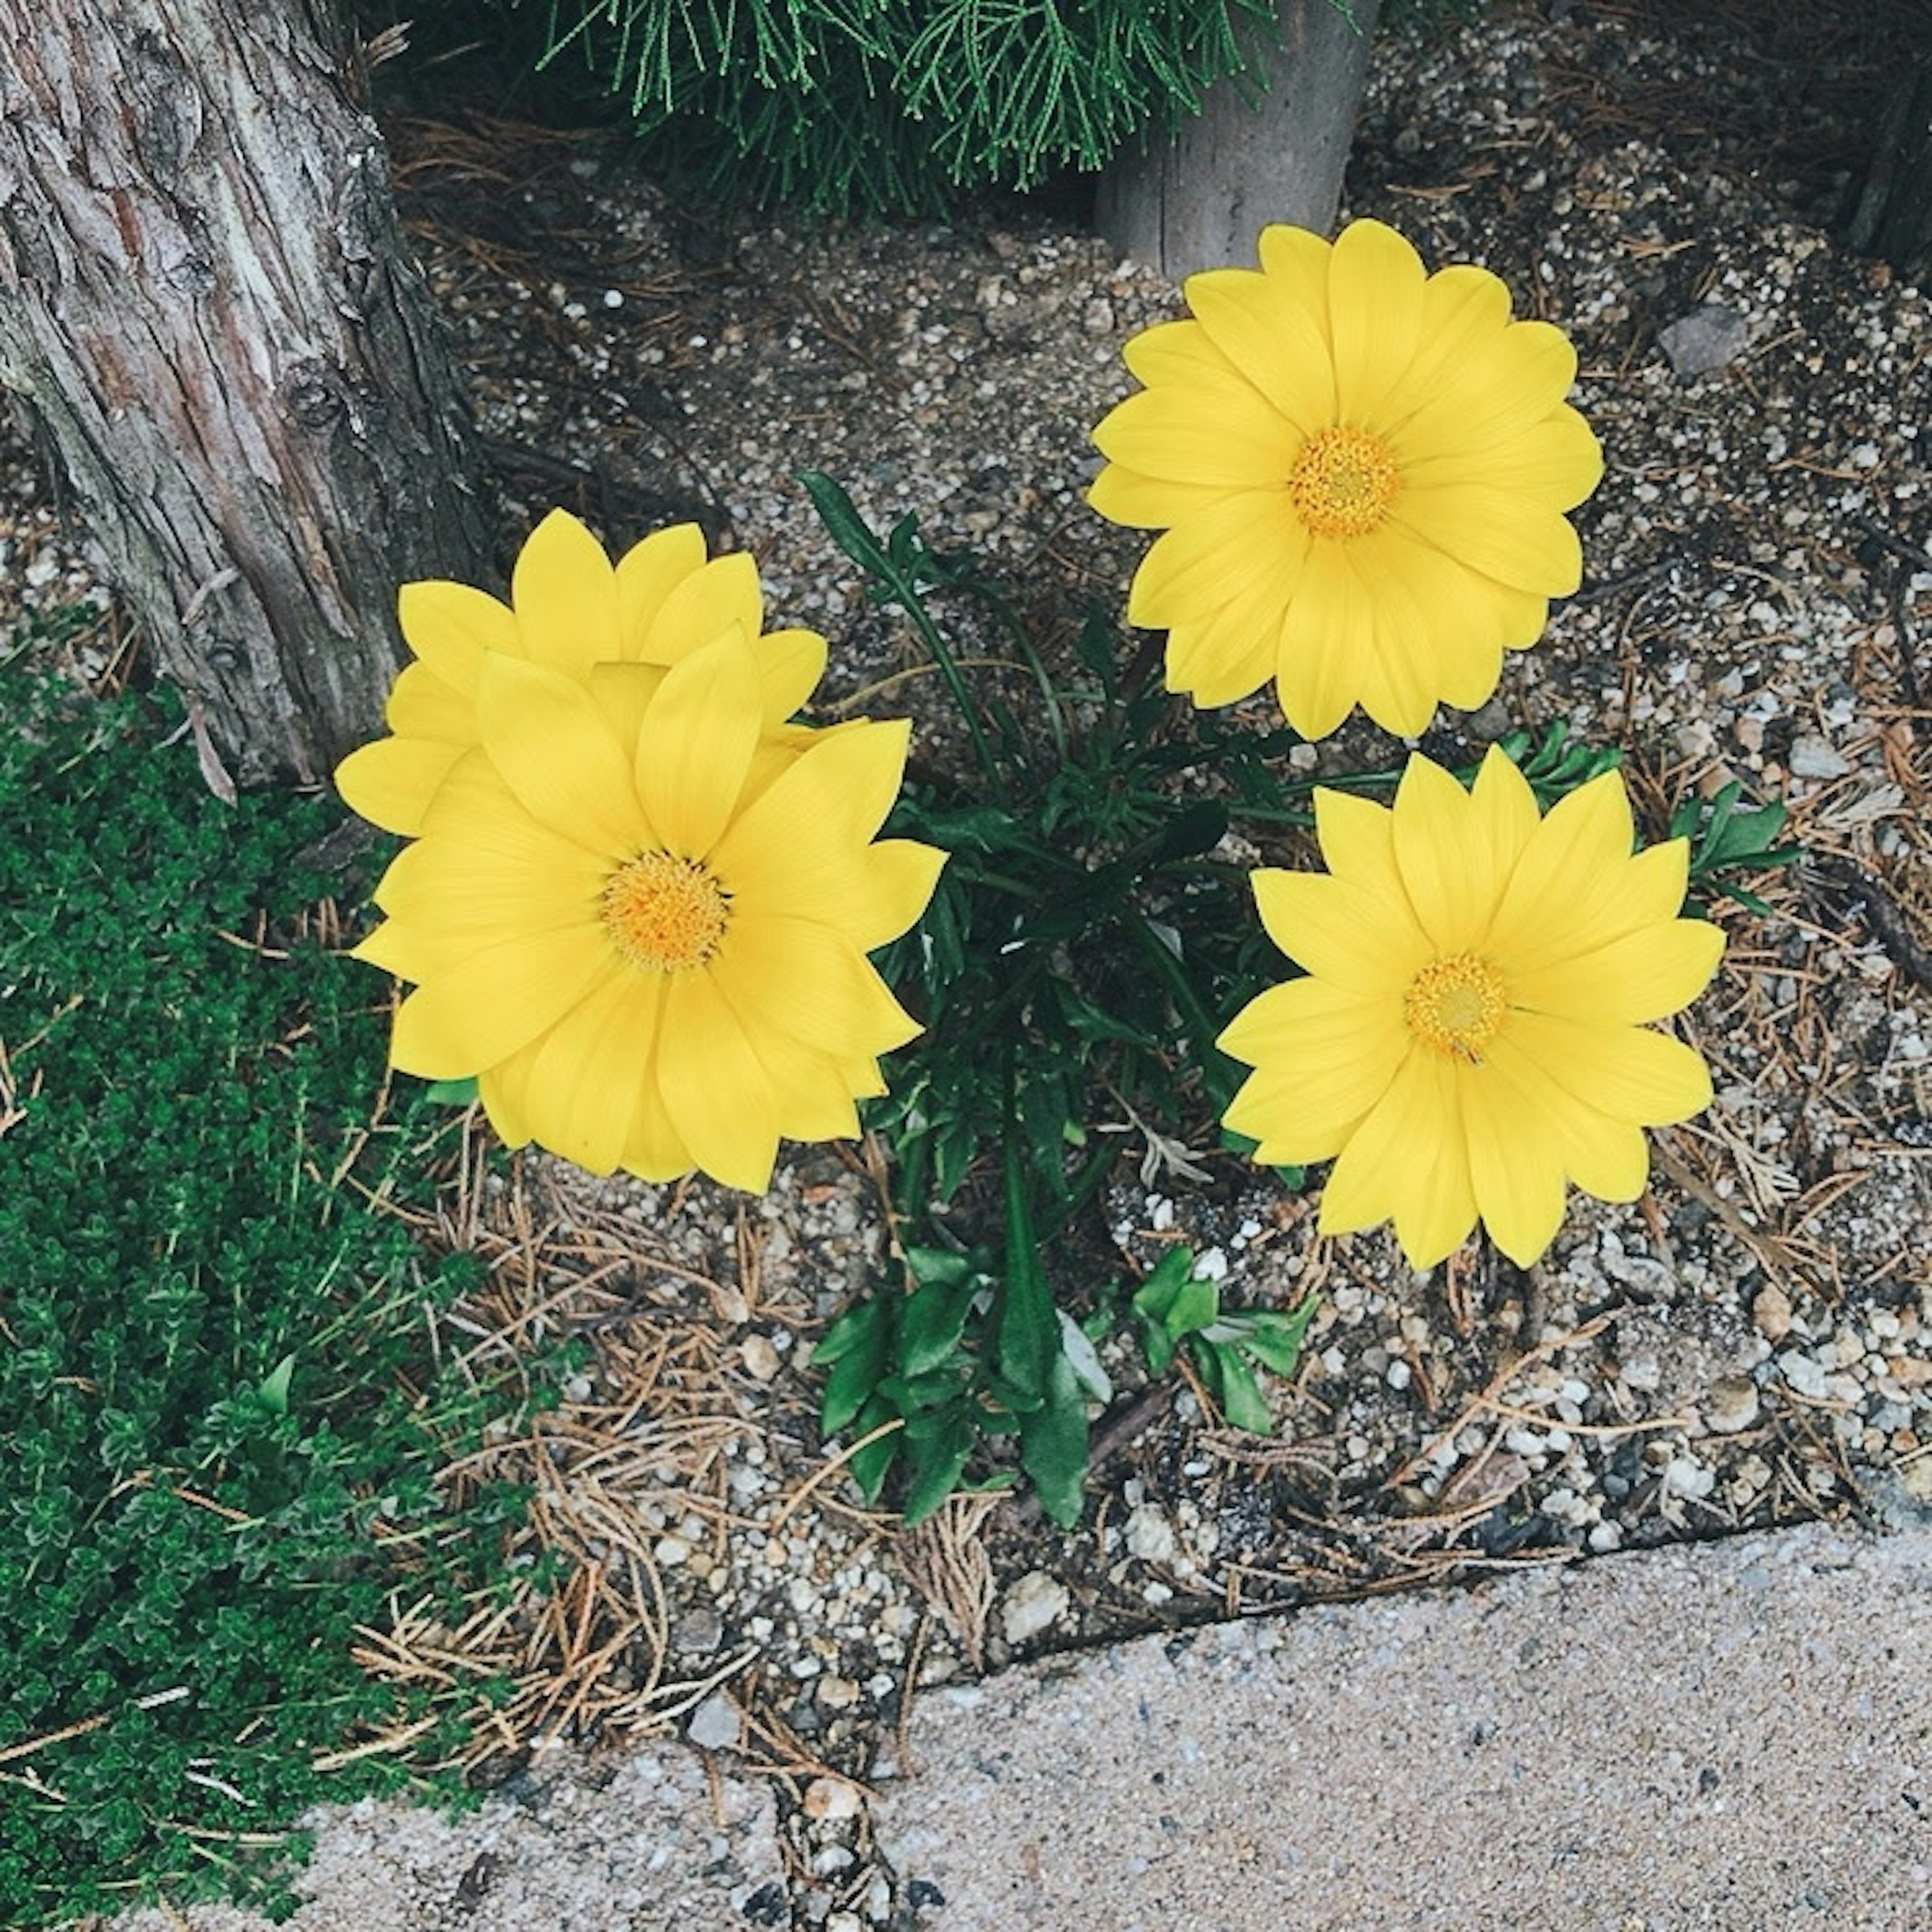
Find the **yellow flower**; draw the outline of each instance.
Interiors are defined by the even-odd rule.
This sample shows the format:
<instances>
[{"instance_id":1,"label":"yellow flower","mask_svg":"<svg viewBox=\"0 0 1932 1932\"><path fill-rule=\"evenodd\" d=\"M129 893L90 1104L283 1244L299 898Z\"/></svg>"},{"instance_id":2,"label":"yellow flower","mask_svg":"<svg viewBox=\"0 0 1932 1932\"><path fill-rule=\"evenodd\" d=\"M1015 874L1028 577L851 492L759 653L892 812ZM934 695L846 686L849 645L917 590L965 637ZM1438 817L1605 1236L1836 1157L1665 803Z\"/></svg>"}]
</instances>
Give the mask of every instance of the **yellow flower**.
<instances>
[{"instance_id":1,"label":"yellow flower","mask_svg":"<svg viewBox=\"0 0 1932 1932\"><path fill-rule=\"evenodd\" d=\"M1385 729L1411 736L1425 729L1438 701L1471 709L1494 692L1504 648L1530 645L1544 628L1549 598L1574 592L1581 578L1579 542L1564 516L1600 480L1601 453L1586 423L1563 399L1576 374L1574 350L1558 328L1539 321L1510 322L1505 285L1474 266L1454 265L1427 277L1410 244L1382 224L1361 220L1334 242L1286 225L1262 231L1259 272L1222 268L1190 277L1184 292L1196 319L1154 326L1126 345L1126 362L1146 388L1111 411L1094 433L1108 462L1091 488L1089 502L1114 522L1165 530L1139 566L1130 593L1130 621L1168 632L1166 681L1203 707L1233 702L1274 679L1288 722L1310 740L1335 729L1358 702Z\"/></svg>"},{"instance_id":2,"label":"yellow flower","mask_svg":"<svg viewBox=\"0 0 1932 1932\"><path fill-rule=\"evenodd\" d=\"M913 841L872 842L897 794L908 739L904 722L862 722L775 743L760 653L737 625L662 670L640 663L600 664L585 680L551 663L490 650L473 674L477 743L459 752L424 808L422 835L393 861L374 896L388 916L356 955L418 983L397 1012L391 1055L398 1068L433 1079L476 1076L488 1116L508 1144L534 1140L595 1172L620 1166L656 1180L698 1168L754 1192L766 1185L779 1137L814 1141L856 1134L855 1098L883 1093L875 1057L917 1033L865 956L910 926L927 902L945 855Z\"/></svg>"},{"instance_id":3,"label":"yellow flower","mask_svg":"<svg viewBox=\"0 0 1932 1932\"><path fill-rule=\"evenodd\" d=\"M1297 1164L1338 1156L1322 1198L1322 1232L1350 1232L1390 1218L1412 1265L1430 1266L1466 1240L1478 1217L1504 1252L1526 1266L1549 1245L1563 1216L1565 1178L1602 1199L1632 1202L1646 1187L1648 1154L1642 1128L1686 1119L1710 1102L1708 1072L1694 1049L1647 1024L1688 1005L1714 974L1724 942L1714 925L1678 916L1687 885L1688 842L1678 838L1632 856L1633 821L1619 773L1605 772L1540 815L1529 785L1506 754L1492 748L1470 793L1426 757L1411 757L1391 810L1340 791L1317 792L1318 832L1327 874L1263 870L1253 875L1258 905L1270 936L1308 975L1263 992L1226 1029L1219 1045L1254 1068L1226 1113L1228 1126L1258 1141L1258 1161Z\"/></svg>"},{"instance_id":4,"label":"yellow flower","mask_svg":"<svg viewBox=\"0 0 1932 1932\"><path fill-rule=\"evenodd\" d=\"M739 552L706 562L704 534L694 524L675 525L644 538L613 566L602 544L575 517L554 509L528 538L513 568L510 605L464 584L433 580L404 585L398 599L400 626L415 658L397 677L385 713L393 735L350 753L334 775L340 793L355 812L388 830L411 836L421 831L430 797L464 752L478 741L476 701L484 654L490 651L552 668L595 689L608 664L668 667L734 629L758 640L758 674L767 722L776 728L807 699L825 667L824 639L807 629L785 629L760 637L763 604L756 564ZM626 686L633 698L648 687L632 679Z\"/></svg>"}]
</instances>

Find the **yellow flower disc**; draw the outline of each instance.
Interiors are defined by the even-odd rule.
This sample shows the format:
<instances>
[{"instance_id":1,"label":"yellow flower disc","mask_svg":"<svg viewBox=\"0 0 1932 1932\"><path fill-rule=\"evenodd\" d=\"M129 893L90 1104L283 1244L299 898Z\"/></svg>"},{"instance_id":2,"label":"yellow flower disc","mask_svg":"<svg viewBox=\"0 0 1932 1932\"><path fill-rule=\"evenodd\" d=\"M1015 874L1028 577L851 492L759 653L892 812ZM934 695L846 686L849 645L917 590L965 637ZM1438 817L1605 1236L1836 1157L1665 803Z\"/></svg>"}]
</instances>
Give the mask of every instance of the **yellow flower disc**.
<instances>
[{"instance_id":1,"label":"yellow flower disc","mask_svg":"<svg viewBox=\"0 0 1932 1932\"><path fill-rule=\"evenodd\" d=\"M1405 1021L1414 1037L1437 1053L1474 1065L1482 1064L1483 1049L1502 1024L1508 1007L1503 980L1492 966L1474 955L1463 954L1430 962L1411 982L1402 1001Z\"/></svg>"},{"instance_id":2,"label":"yellow flower disc","mask_svg":"<svg viewBox=\"0 0 1932 1932\"><path fill-rule=\"evenodd\" d=\"M1316 537L1344 538L1365 536L1382 524L1396 493L1397 468L1388 446L1377 436L1349 427L1336 426L1320 430L1310 438L1289 476L1288 488L1295 514L1305 528Z\"/></svg>"},{"instance_id":3,"label":"yellow flower disc","mask_svg":"<svg viewBox=\"0 0 1932 1932\"><path fill-rule=\"evenodd\" d=\"M729 921L729 899L710 871L702 863L661 851L646 851L613 874L603 894L602 919L619 950L634 964L644 968L676 972L703 964L716 951Z\"/></svg>"}]
</instances>

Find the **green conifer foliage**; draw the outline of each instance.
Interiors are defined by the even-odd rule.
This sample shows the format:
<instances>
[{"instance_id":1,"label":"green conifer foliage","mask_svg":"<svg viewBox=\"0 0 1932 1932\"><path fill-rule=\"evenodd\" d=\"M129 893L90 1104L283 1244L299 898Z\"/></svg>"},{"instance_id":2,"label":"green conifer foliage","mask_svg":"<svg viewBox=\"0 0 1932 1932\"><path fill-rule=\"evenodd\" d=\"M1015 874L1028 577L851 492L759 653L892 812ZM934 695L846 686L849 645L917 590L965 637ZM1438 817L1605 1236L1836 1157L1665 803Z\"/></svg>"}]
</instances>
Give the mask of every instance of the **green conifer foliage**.
<instances>
[{"instance_id":1,"label":"green conifer foliage","mask_svg":"<svg viewBox=\"0 0 1932 1932\"><path fill-rule=\"evenodd\" d=\"M666 147L764 196L831 212L934 212L964 189L996 184L1025 190L1058 169L1097 169L1132 134L1194 111L1205 86L1245 67L1244 50L1268 44L1276 12L1274 0L501 0L513 10L548 9L541 68L571 63L622 103L646 134L676 130Z\"/></svg>"}]
</instances>

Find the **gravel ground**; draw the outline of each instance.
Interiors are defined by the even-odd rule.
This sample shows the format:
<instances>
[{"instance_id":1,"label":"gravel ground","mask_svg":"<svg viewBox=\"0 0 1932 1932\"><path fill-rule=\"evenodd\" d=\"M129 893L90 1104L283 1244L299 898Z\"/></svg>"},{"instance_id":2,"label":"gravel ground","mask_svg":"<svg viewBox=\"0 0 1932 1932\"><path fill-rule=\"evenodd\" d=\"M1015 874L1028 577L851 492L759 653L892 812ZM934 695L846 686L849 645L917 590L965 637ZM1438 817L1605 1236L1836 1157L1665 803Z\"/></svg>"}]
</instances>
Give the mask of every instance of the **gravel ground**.
<instances>
[{"instance_id":1,"label":"gravel ground","mask_svg":"<svg viewBox=\"0 0 1932 1932\"><path fill-rule=\"evenodd\" d=\"M1125 1343L1104 1352L1126 1408L1074 1533L963 1500L913 1537L856 1505L812 1428L811 1337L884 1258L884 1226L863 1162L830 1149L802 1153L757 1203L712 1188L590 1182L536 1158L480 1204L502 1253L538 1256L518 1322L580 1321L597 1351L544 1449L545 1520L615 1648L566 1732L680 1728L770 1773L797 1922L842 1931L889 1916L897 1894L842 1779L890 1776L916 1689L1043 1650L1254 1610L1872 1508L1910 1518L1932 1507L1932 1132L1924 638L1932 625L1932 301L1828 238L1832 143L1850 142L1828 35L1799 68L1764 63L1773 28L1750 12L1679 28L1648 7L1563 4L1384 48L1349 178L1346 209L1400 226L1430 262L1481 261L1580 344L1579 400L1606 446L1609 476L1581 518L1588 579L1480 714L1447 718L1424 746L1452 758L1521 722L1618 744L1653 834L1677 797L1736 779L1790 806L1807 862L1764 884L1772 919L1723 904L1728 964L1684 1026L1714 1066L1716 1108L1658 1140L1654 1190L1634 1210L1576 1202L1555 1247L1527 1273L1483 1250L1418 1276L1382 1236L1320 1242L1309 1206L1216 1155L1204 1184L1124 1171L1107 1198L1106 1240L1136 1272L1185 1240L1234 1302L1272 1306L1322 1291L1303 1372L1271 1388L1272 1438L1224 1430L1183 1383L1144 1399ZM1036 206L988 203L944 226L868 230L721 217L670 202L602 140L547 140L502 183L504 130L398 129L415 230L455 322L520 529L560 496L618 542L651 522L693 514L759 556L774 620L811 622L834 640L828 700L944 726L898 620L868 608L790 476L809 466L839 477L875 522L916 510L936 543L977 544L1026 582L1119 603L1141 543L1084 508L1091 424L1131 386L1118 358L1126 335L1177 312L1177 292ZM0 594L46 613L92 591L29 465L0 462ZM51 618L52 645L97 676L125 652L111 608L88 624ZM1360 724L1297 755L1304 770L1386 762L1388 741ZM663 1612L626 1624L600 1597L617 1552ZM1772 122L1804 138L1792 155L1768 152L1752 131Z\"/></svg>"}]
</instances>

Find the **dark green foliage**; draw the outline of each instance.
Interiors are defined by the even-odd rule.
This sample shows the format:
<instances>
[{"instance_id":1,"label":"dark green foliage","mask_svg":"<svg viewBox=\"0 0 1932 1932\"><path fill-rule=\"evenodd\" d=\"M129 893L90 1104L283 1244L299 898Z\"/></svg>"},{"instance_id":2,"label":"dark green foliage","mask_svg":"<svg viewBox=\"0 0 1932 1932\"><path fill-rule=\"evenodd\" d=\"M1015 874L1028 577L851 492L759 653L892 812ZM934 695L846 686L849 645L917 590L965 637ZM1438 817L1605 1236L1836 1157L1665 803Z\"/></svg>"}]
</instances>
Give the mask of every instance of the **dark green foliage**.
<instances>
[{"instance_id":1,"label":"dark green foliage","mask_svg":"<svg viewBox=\"0 0 1932 1932\"><path fill-rule=\"evenodd\" d=\"M1690 840L1688 913L1701 914L1708 899L1727 895L1752 911L1768 916L1772 909L1760 896L1736 883L1738 872L1774 868L1793 863L1803 856L1802 847L1774 844L1789 816L1785 806L1774 801L1748 808L1742 807L1742 784L1732 780L1708 800L1694 797L1682 801L1672 815L1669 836Z\"/></svg>"},{"instance_id":2,"label":"dark green foliage","mask_svg":"<svg viewBox=\"0 0 1932 1932\"><path fill-rule=\"evenodd\" d=\"M1310 1293L1291 1311L1222 1311L1216 1282L1195 1275L1192 1251L1179 1246L1169 1249L1136 1292L1130 1304L1142 1328L1149 1369L1157 1374L1169 1366L1180 1348L1186 1346L1206 1386L1232 1425L1260 1434L1270 1431L1272 1419L1254 1372L1256 1364L1285 1377L1296 1370L1305 1333L1318 1305L1318 1297Z\"/></svg>"},{"instance_id":3,"label":"dark green foliage","mask_svg":"<svg viewBox=\"0 0 1932 1932\"><path fill-rule=\"evenodd\" d=\"M1058 684L1014 599L972 556L933 551L910 514L880 537L832 478L814 472L800 478L833 540L864 571L868 597L908 614L960 710L977 771L970 783L910 778L887 830L943 847L951 855L920 926L880 955L880 970L916 1006L926 1031L893 1060L892 1092L867 1111L894 1154L896 1203L910 1240L910 1292L884 1283L835 1324L816 1358L831 1369L821 1419L825 1430L876 1437L850 1462L869 1496L902 1468L908 1515L925 1514L959 1482L1012 1480L1000 1438L1017 1436L1018 1461L1058 1521L1077 1516L1085 1454L1084 1398L1108 1395L1088 1336L1056 1304L1050 1276L1105 1310L1108 1285L1078 1280L1070 1233L1132 1131L1150 1184L1163 1168L1200 1178L1196 1160L1215 1148L1252 1149L1218 1124L1246 1072L1214 1042L1252 995L1293 973L1258 922L1247 867L1215 856L1228 830L1311 825L1309 795L1318 784L1385 794L1397 786L1403 766L1314 777L1290 775L1291 730L1248 729L1168 698L1154 681L1150 652L1122 672L1114 626L1096 609L1070 640L1078 681ZM1256 1370L1291 1372L1312 1312L1226 1311L1178 1250L1132 1300L1156 1373L1185 1345L1210 1393L1236 1426L1268 1427ZM971 692L928 598L976 602L1038 688L1025 725L997 698ZM1573 742L1561 724L1501 740L1544 808L1616 764L1617 752ZM946 1209L960 1196L1004 1229L1000 1258L953 1234ZM1732 862L1766 822L1756 814L1706 832L1712 864Z\"/></svg>"},{"instance_id":4,"label":"dark green foliage","mask_svg":"<svg viewBox=\"0 0 1932 1932\"><path fill-rule=\"evenodd\" d=\"M614 97L667 157L699 165L758 194L834 212L939 212L962 190L995 184L1027 189L1059 168L1096 169L1131 135L1193 112L1206 86L1243 68L1244 54L1273 30L1274 0L500 0L512 32L542 22L538 69L572 69L598 92Z\"/></svg>"},{"instance_id":5,"label":"dark green foliage","mask_svg":"<svg viewBox=\"0 0 1932 1932\"><path fill-rule=\"evenodd\" d=\"M873 601L905 610L960 706L979 770L971 785L909 781L888 831L941 845L952 854L922 924L881 956L881 970L916 1004L926 1030L894 1060L892 1094L868 1111L896 1154L898 1208L912 1239L910 1293L887 1287L848 1312L820 1348L830 1371L821 1421L856 1438L898 1422L853 1460L854 1476L874 1496L896 1465L905 1471L908 1515L926 1514L962 1480L1011 1480L1003 1438L1055 1520L1075 1520L1086 1457L1085 1399L1106 1393L1091 1353L1057 1304L1050 1273L1067 1269L1073 1220L1106 1177L1130 1128L1145 1146L1148 1171L1228 1141L1216 1124L1244 1071L1214 1046L1220 1028L1282 966L1254 917L1246 871L1211 854L1249 802L1269 819L1306 823L1306 811L1284 803L1280 769L1292 734L1235 730L1166 696L1139 667L1121 676L1112 627L1093 611L1075 640L1078 682L1057 685L1025 621L974 558L934 553L909 515L881 539L830 478L802 478L835 542L865 570ZM1026 726L995 698L971 693L927 601L929 592L974 600L998 627L1040 693ZM1001 1232L999 1252L962 1247L944 1213L977 1174Z\"/></svg>"},{"instance_id":6,"label":"dark green foliage","mask_svg":"<svg viewBox=\"0 0 1932 1932\"><path fill-rule=\"evenodd\" d=\"M396 1786L407 1774L386 1754L318 1774L311 1760L394 1714L439 1717L418 1748L431 1757L456 1737L455 1720L364 1678L349 1658L356 1625L384 1623L391 1592L448 1603L488 1576L514 1497L486 1492L457 1508L432 1474L518 1396L436 1369L423 1316L476 1282L469 1256L426 1264L402 1220L368 1205L362 1190L421 1206L450 1118L418 1098L404 1100L357 1158L348 1160L381 1080L387 1004L375 975L308 940L272 957L238 940L340 885L306 872L298 854L340 817L322 801L252 797L230 809L206 794L187 743L169 745L140 700L98 704L0 676L0 1022L15 1115L0 1138L0 1924L34 1926L164 1886L178 1899L214 1887L273 1896L277 1881L257 1861L307 1804ZM70 1726L65 1740L18 1748Z\"/></svg>"}]
</instances>

